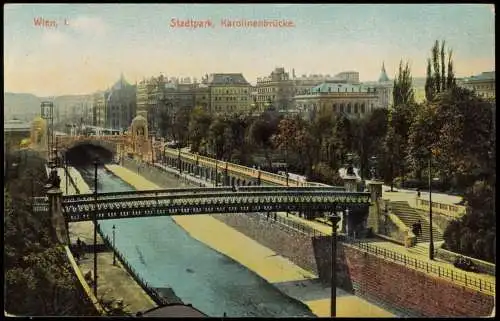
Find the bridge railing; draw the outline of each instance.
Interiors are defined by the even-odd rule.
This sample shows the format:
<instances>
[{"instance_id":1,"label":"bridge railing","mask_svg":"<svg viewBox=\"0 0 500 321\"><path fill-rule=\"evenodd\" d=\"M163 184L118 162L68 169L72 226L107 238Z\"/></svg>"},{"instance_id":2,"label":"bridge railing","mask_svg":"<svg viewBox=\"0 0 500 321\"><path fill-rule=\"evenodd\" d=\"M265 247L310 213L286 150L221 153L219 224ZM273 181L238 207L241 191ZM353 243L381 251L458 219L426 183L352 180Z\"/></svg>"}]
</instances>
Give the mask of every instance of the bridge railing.
<instances>
[{"instance_id":1,"label":"bridge railing","mask_svg":"<svg viewBox=\"0 0 500 321\"><path fill-rule=\"evenodd\" d=\"M206 202L216 204L225 204L229 202L234 202L239 199L248 201L265 203L266 202L272 203L279 202L301 203L322 202L334 203L337 201L344 203L355 203L370 204L370 194L363 192L325 191L312 191L308 190L302 191L260 191L224 192L220 191L205 193L201 188L199 193L190 193L186 192L172 193L167 193L160 195L155 193L151 194L146 193L122 198L113 197L100 199L97 200L98 205L125 202L161 201L178 202L190 201L195 199L201 202ZM62 205L75 206L88 205L93 207L95 202L92 194L85 194L89 198L77 200L65 199Z\"/></svg>"},{"instance_id":2,"label":"bridge railing","mask_svg":"<svg viewBox=\"0 0 500 321\"><path fill-rule=\"evenodd\" d=\"M230 195L236 195L233 193L254 192L288 192L292 193L329 192L346 192L342 187L293 187L271 186L240 186L237 191L234 191L232 187L219 187L197 188L176 188L156 190L130 191L97 193L97 200L112 199L128 198L136 196L139 197L160 197L168 195L187 194L226 193L230 193ZM81 194L77 195L67 195L63 196L63 202L77 202L95 200L95 196L93 193Z\"/></svg>"},{"instance_id":3,"label":"bridge railing","mask_svg":"<svg viewBox=\"0 0 500 321\"><path fill-rule=\"evenodd\" d=\"M258 178L260 170L260 178L264 181L281 185L287 185L287 178L284 176L241 165L227 162L228 171L247 175L254 178ZM179 155L183 158L195 162L197 159L200 164L209 166L213 168L217 167L222 170L224 170L226 166L226 162L203 156L194 154L176 149L170 148L165 148L165 153L173 157L178 157ZM288 182L288 186L317 186L319 183L299 181L289 177Z\"/></svg>"}]
</instances>

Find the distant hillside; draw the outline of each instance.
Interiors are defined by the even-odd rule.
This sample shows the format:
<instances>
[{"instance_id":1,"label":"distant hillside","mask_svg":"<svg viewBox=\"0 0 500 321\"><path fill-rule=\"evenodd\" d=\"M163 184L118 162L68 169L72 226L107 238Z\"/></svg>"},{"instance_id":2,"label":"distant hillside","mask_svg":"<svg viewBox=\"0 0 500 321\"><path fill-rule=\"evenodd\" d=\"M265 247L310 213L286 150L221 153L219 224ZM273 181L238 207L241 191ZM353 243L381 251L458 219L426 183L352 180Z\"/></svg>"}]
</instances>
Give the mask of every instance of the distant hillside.
<instances>
[{"instance_id":1,"label":"distant hillside","mask_svg":"<svg viewBox=\"0 0 500 321\"><path fill-rule=\"evenodd\" d=\"M15 118L22 120L29 121L40 114L40 105L42 101L53 101L55 108L54 113L56 118L59 115L63 115L73 106L82 102L89 101L90 97L89 95L67 95L55 97L38 97L32 94L18 93L4 93L4 119L9 120Z\"/></svg>"},{"instance_id":2,"label":"distant hillside","mask_svg":"<svg viewBox=\"0 0 500 321\"><path fill-rule=\"evenodd\" d=\"M41 99L33 94L19 93L4 93L4 119L7 120L15 118L23 120L28 121L32 120L35 116L40 114L40 105Z\"/></svg>"}]
</instances>

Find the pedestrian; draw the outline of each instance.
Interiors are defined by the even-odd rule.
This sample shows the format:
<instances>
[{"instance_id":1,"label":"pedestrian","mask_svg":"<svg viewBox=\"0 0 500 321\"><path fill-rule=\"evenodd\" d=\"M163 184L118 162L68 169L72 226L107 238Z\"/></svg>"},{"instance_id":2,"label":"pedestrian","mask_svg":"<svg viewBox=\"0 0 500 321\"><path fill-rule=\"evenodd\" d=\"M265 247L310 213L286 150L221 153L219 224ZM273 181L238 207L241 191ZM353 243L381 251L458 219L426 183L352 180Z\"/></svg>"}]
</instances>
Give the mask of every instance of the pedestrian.
<instances>
[{"instance_id":1,"label":"pedestrian","mask_svg":"<svg viewBox=\"0 0 500 321\"><path fill-rule=\"evenodd\" d=\"M415 236L418 236L418 232L417 223L413 223L412 226L412 231Z\"/></svg>"},{"instance_id":2,"label":"pedestrian","mask_svg":"<svg viewBox=\"0 0 500 321\"><path fill-rule=\"evenodd\" d=\"M422 232L422 224L420 220L418 220L417 224L417 228L418 236L421 236Z\"/></svg>"},{"instance_id":3,"label":"pedestrian","mask_svg":"<svg viewBox=\"0 0 500 321\"><path fill-rule=\"evenodd\" d=\"M420 198L421 197L421 193L420 188L417 188L417 197Z\"/></svg>"}]
</instances>

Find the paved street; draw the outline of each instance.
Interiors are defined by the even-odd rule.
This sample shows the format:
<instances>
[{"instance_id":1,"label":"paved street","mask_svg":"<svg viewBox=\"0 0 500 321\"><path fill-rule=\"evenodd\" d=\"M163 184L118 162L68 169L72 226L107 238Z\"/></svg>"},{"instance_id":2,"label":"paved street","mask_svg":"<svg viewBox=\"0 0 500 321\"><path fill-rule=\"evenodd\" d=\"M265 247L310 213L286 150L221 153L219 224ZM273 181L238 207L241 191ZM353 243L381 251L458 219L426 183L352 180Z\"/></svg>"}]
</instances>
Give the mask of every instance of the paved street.
<instances>
[{"instance_id":1,"label":"paved street","mask_svg":"<svg viewBox=\"0 0 500 321\"><path fill-rule=\"evenodd\" d=\"M412 190L395 188L393 189L398 192L390 192L390 186L384 185L382 187L382 196L384 199L388 199L392 201L408 201L411 207L415 207L417 192L416 190ZM462 197L451 195L432 192L432 198L433 202L437 202L445 204L455 204L461 201ZM429 198L429 193L421 191L421 198L428 200Z\"/></svg>"},{"instance_id":2,"label":"paved street","mask_svg":"<svg viewBox=\"0 0 500 321\"><path fill-rule=\"evenodd\" d=\"M193 237L231 258L250 269L269 282L274 284L286 294L299 300L304 299L304 303L309 306L316 315L325 317L330 315L330 290L317 283L311 281L318 277L301 268L267 248L209 215L191 215L189 216L173 216L174 221L182 227ZM358 297L351 295L340 289L337 289L338 296L343 299L337 301L338 316L390 317L392 314ZM136 188L142 190L160 189L161 187L148 181L134 172L117 165L107 165L106 168ZM297 290L295 284L303 284L299 287L306 287L307 291L315 300L307 301L308 296L301 291ZM318 294L323 297L317 298Z\"/></svg>"}]
</instances>

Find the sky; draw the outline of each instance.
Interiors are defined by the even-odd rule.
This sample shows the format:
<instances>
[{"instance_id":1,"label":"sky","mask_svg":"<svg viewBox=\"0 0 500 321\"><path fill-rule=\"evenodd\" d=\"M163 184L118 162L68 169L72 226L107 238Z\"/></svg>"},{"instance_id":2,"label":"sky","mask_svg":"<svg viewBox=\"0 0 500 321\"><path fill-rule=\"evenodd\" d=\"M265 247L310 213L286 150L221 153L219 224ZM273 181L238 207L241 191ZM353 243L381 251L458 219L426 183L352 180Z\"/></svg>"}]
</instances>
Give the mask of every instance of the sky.
<instances>
[{"instance_id":1,"label":"sky","mask_svg":"<svg viewBox=\"0 0 500 321\"><path fill-rule=\"evenodd\" d=\"M121 72L130 83L162 73L169 77L200 77L212 73L241 73L253 85L258 77L268 76L276 67L284 67L290 74L293 68L297 76L305 74L334 74L351 70L359 72L361 81L378 80L383 61L390 79L394 77L401 59L409 61L414 77L425 77L426 61L435 39L444 40L453 53L456 75L462 77L495 70L494 6L486 4L379 4L375 5L359 4L121 4L4 4L4 91L47 96L69 94L88 94L111 87L119 79ZM294 26L286 28L222 28L221 19L234 20L284 19L293 22ZM172 19L211 20L213 28L175 28L171 26ZM35 25L35 19L55 20L57 27Z\"/></svg>"}]
</instances>

